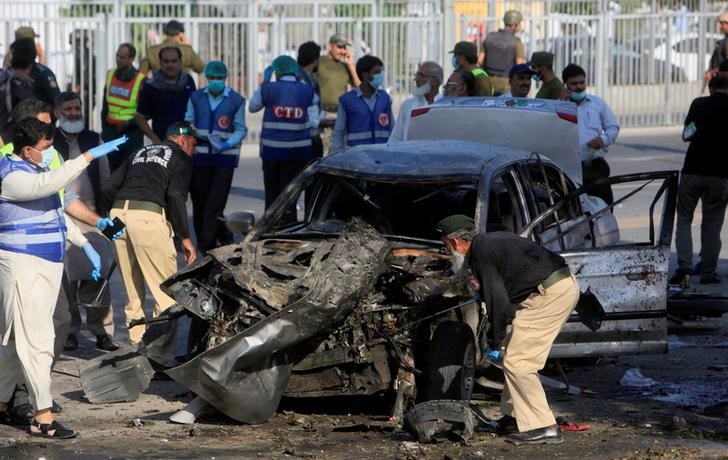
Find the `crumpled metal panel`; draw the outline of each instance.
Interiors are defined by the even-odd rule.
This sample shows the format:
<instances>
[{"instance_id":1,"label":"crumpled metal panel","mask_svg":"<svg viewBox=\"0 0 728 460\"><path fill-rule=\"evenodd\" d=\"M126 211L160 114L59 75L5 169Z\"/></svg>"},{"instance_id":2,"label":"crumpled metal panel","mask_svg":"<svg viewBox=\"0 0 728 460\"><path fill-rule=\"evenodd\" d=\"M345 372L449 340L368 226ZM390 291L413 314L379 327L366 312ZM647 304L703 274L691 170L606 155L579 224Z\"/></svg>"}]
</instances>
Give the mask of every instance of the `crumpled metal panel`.
<instances>
[{"instance_id":1,"label":"crumpled metal panel","mask_svg":"<svg viewBox=\"0 0 728 460\"><path fill-rule=\"evenodd\" d=\"M190 361L166 372L175 380L193 391L219 410L232 418L245 423L262 423L274 414L287 383L293 363L301 357L296 356L296 345L332 329L349 315L360 299L368 293L385 267L385 261L389 252L389 242L374 229L359 219L353 219L338 239L329 246L319 245L312 257L311 267L298 282L296 297L281 310L263 319L220 345L202 353ZM247 288L252 274L243 272L241 264L232 258L223 259L219 251L210 253L226 266L238 265L232 268L236 276L236 282L243 282ZM244 251L252 252L253 247L249 244Z\"/></svg>"}]
</instances>

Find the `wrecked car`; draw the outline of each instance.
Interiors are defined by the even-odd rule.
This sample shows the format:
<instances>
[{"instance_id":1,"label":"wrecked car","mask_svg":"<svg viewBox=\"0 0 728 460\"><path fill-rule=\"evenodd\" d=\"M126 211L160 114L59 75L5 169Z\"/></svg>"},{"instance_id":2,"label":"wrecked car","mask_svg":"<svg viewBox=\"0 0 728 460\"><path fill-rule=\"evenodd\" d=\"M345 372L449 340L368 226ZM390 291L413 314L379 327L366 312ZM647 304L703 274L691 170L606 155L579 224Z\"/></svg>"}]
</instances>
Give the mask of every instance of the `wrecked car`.
<instances>
[{"instance_id":1,"label":"wrecked car","mask_svg":"<svg viewBox=\"0 0 728 460\"><path fill-rule=\"evenodd\" d=\"M408 399L470 399L474 367L481 356L479 338L485 325L484 308L475 302L465 280L453 275L450 258L435 228L440 219L453 214L471 215L482 233L494 225L523 235L561 252L579 280L582 291L589 290L605 310L598 324L586 328L576 312L554 343L552 358L666 351L665 289L677 183L677 172L644 173L607 179L617 191L614 206L594 210L588 188L581 188L548 158L527 151L460 141L411 141L398 144L361 146L327 157L305 169L240 243L214 249L201 264L175 274L162 286L194 320L190 331L191 359L166 373L224 413L243 422L258 423L273 415L281 396L368 395L397 391L396 413ZM645 219L646 235L635 235L637 219ZM626 208L627 201L638 196L644 209Z\"/></svg>"}]
</instances>

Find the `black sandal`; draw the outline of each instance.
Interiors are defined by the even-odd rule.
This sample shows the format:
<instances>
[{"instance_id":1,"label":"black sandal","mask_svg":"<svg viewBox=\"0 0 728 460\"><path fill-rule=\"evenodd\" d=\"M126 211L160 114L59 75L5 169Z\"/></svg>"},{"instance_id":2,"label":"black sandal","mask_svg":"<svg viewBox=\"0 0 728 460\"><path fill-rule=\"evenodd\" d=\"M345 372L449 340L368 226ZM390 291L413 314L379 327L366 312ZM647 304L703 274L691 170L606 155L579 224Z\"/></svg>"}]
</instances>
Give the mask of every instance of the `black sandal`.
<instances>
[{"instance_id":1,"label":"black sandal","mask_svg":"<svg viewBox=\"0 0 728 460\"><path fill-rule=\"evenodd\" d=\"M77 436L78 432L66 428L55 420L49 424L38 423L34 418L30 425L29 432L30 436L35 436L56 439L69 439ZM35 428L38 431L34 431Z\"/></svg>"}]
</instances>

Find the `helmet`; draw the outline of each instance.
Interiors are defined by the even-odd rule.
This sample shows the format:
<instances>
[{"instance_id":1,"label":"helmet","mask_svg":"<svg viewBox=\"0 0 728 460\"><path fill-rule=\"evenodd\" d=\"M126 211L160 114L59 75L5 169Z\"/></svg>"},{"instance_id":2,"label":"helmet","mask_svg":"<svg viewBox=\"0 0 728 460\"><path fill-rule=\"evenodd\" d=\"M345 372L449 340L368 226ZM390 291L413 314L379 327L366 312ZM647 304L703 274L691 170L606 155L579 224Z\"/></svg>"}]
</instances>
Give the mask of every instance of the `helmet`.
<instances>
[{"instance_id":1,"label":"helmet","mask_svg":"<svg viewBox=\"0 0 728 460\"><path fill-rule=\"evenodd\" d=\"M523 19L521 12L516 10L507 10L504 16L503 20L506 25L515 25L520 23Z\"/></svg>"}]
</instances>

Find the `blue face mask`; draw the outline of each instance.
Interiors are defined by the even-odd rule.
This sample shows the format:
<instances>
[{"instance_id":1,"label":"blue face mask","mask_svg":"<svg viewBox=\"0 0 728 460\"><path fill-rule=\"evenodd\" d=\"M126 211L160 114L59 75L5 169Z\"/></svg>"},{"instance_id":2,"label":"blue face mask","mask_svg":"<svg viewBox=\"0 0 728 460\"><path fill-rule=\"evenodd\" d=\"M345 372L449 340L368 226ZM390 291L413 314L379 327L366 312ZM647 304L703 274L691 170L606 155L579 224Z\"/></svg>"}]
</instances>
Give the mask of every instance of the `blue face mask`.
<instances>
[{"instance_id":1,"label":"blue face mask","mask_svg":"<svg viewBox=\"0 0 728 460\"><path fill-rule=\"evenodd\" d=\"M570 100L574 101L575 102L580 102L585 99L586 95L587 95L586 91L581 92L577 92L571 91L569 95Z\"/></svg>"},{"instance_id":2,"label":"blue face mask","mask_svg":"<svg viewBox=\"0 0 728 460\"><path fill-rule=\"evenodd\" d=\"M225 87L225 83L224 80L210 80L208 83L208 91L214 95L216 95L222 93Z\"/></svg>"},{"instance_id":3,"label":"blue face mask","mask_svg":"<svg viewBox=\"0 0 728 460\"><path fill-rule=\"evenodd\" d=\"M459 64L456 56L452 56L451 61L452 67L456 70L460 68L460 64Z\"/></svg>"},{"instance_id":4,"label":"blue face mask","mask_svg":"<svg viewBox=\"0 0 728 460\"><path fill-rule=\"evenodd\" d=\"M31 149L35 150L36 152L40 152L42 156L40 162L36 165L42 169L46 169L53 161L56 157L57 153L54 147L48 147L42 151L38 151L38 150L31 147Z\"/></svg>"},{"instance_id":5,"label":"blue face mask","mask_svg":"<svg viewBox=\"0 0 728 460\"><path fill-rule=\"evenodd\" d=\"M373 88L378 89L383 84L384 80L384 76L382 72L379 73L372 76L372 80L369 83Z\"/></svg>"},{"instance_id":6,"label":"blue face mask","mask_svg":"<svg viewBox=\"0 0 728 460\"><path fill-rule=\"evenodd\" d=\"M531 76L534 81L540 81L542 79L541 75L536 73Z\"/></svg>"}]
</instances>

